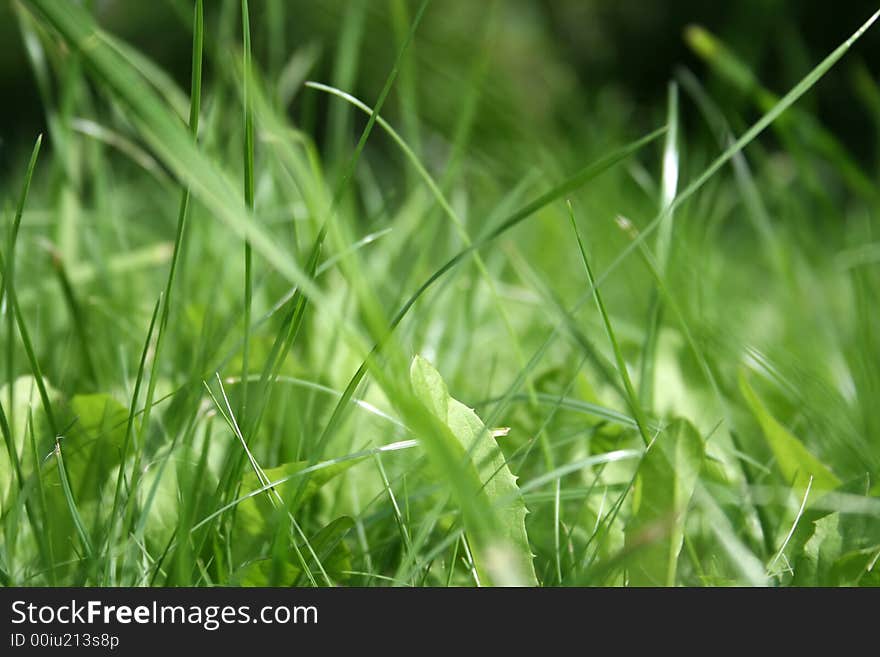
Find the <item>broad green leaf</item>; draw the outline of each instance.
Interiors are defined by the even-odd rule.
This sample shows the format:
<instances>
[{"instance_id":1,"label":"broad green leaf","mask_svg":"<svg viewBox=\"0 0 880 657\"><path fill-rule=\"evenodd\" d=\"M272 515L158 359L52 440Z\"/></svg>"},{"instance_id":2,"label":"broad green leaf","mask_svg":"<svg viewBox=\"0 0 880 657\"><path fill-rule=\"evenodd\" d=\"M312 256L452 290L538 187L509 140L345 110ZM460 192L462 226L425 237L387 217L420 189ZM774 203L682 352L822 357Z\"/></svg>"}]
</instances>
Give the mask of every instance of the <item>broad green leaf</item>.
<instances>
[{"instance_id":1,"label":"broad green leaf","mask_svg":"<svg viewBox=\"0 0 880 657\"><path fill-rule=\"evenodd\" d=\"M276 507L269 495L275 496L271 491L253 496L241 502L237 507L233 544L244 555L250 546L271 540L274 533L271 520L276 511ZM301 505L316 495L322 486L358 462L353 460L328 466L312 472L301 495ZM308 462L298 461L263 470L269 482L275 482L292 476L309 466ZM289 496L295 493L299 484L297 477L276 486L272 489L285 503ZM242 494L262 488L261 482L252 470L242 477Z\"/></svg>"},{"instance_id":2,"label":"broad green leaf","mask_svg":"<svg viewBox=\"0 0 880 657\"><path fill-rule=\"evenodd\" d=\"M139 519L144 528L144 535L149 542L155 545L164 545L173 534L178 525L181 493L177 475L178 463L172 458L165 462L157 461L147 468L138 481L138 490L139 504L147 516Z\"/></svg>"},{"instance_id":3,"label":"broad green leaf","mask_svg":"<svg viewBox=\"0 0 880 657\"><path fill-rule=\"evenodd\" d=\"M120 461L128 411L122 404L108 394L74 395L69 404L69 410L75 421L62 443L65 465L78 501L82 502L97 498L103 490L110 472Z\"/></svg>"},{"instance_id":4,"label":"broad green leaf","mask_svg":"<svg viewBox=\"0 0 880 657\"><path fill-rule=\"evenodd\" d=\"M71 537L77 521L81 525L75 528L85 542L104 521L109 509L104 504L115 469L120 465L121 449L128 412L123 405L107 394L77 395L65 402L51 392L49 396L55 399L56 415L64 434L59 439L60 452L63 456L64 468L70 487L68 492L61 483L58 454L40 465L47 509L52 518L50 535L57 558L68 555L74 546ZM71 515L71 507L75 504L76 516Z\"/></svg>"},{"instance_id":5,"label":"broad green leaf","mask_svg":"<svg viewBox=\"0 0 880 657\"><path fill-rule=\"evenodd\" d=\"M410 375L415 394L431 413L443 423L457 441L456 452L460 452L477 474L486 498L495 510L499 521L495 545L473 540L471 547L478 573L496 583L513 582L536 586L537 580L525 525L526 507L516 482L494 437L473 410L450 396L447 386L435 368L423 358L416 356L412 362ZM480 533L476 528L468 527L468 519L465 515L465 530L471 535Z\"/></svg>"},{"instance_id":6,"label":"broad green leaf","mask_svg":"<svg viewBox=\"0 0 880 657\"><path fill-rule=\"evenodd\" d=\"M742 372L739 378L740 388L753 414L760 425L766 440L775 457L778 466L784 478L792 484L797 494L803 494L812 477L812 490L821 493L836 489L842 483L833 472L811 453L807 450L804 444L775 419L751 387Z\"/></svg>"},{"instance_id":7,"label":"broad green leaf","mask_svg":"<svg viewBox=\"0 0 880 657\"><path fill-rule=\"evenodd\" d=\"M633 513L626 530L626 549L635 553L629 565L629 583L634 586L671 586L675 584L678 557L683 543L685 518L703 464L705 452L703 440L691 423L683 419L676 419L650 446L639 466L633 494Z\"/></svg>"},{"instance_id":8,"label":"broad green leaf","mask_svg":"<svg viewBox=\"0 0 880 657\"><path fill-rule=\"evenodd\" d=\"M873 547L846 553L834 563L831 568L829 585L836 586L849 586L880 587L880 546L876 545Z\"/></svg>"},{"instance_id":9,"label":"broad green leaf","mask_svg":"<svg viewBox=\"0 0 880 657\"><path fill-rule=\"evenodd\" d=\"M310 541L311 546L320 560L323 567L328 574L335 579L347 579L351 576L347 573L352 569L351 552L344 540L345 536L355 527L355 522L350 516L341 516L322 528Z\"/></svg>"},{"instance_id":10,"label":"broad green leaf","mask_svg":"<svg viewBox=\"0 0 880 657\"><path fill-rule=\"evenodd\" d=\"M792 538L786 550L787 553L793 555L789 560L794 564L794 576L791 583L796 586L827 586L831 584L831 570L834 564L839 558L843 544L841 535L840 516L837 512L814 520L801 519L801 523L805 528L806 539L798 555L790 548L796 537Z\"/></svg>"},{"instance_id":11,"label":"broad green leaf","mask_svg":"<svg viewBox=\"0 0 880 657\"><path fill-rule=\"evenodd\" d=\"M324 570L334 581L347 580L352 567L351 560L351 552L344 540L345 535L355 526L354 520L347 516L343 516L331 522L309 539L309 544L319 559ZM272 572L276 565L270 557L260 558L246 564L236 573L235 580L242 586L294 586L302 574L295 552L291 550L287 558L280 566L280 571ZM310 555L308 548L304 543L298 547L301 554ZM307 556L309 562L314 560Z\"/></svg>"}]
</instances>

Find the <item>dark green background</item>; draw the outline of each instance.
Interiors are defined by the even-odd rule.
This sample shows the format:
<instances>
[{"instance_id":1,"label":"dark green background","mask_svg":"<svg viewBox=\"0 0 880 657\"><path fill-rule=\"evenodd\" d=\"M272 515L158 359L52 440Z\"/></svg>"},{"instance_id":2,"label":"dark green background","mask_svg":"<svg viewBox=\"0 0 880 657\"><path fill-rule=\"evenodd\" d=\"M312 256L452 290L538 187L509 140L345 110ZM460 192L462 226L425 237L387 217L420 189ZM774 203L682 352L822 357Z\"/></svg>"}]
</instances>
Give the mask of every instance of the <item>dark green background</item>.
<instances>
[{"instance_id":1,"label":"dark green background","mask_svg":"<svg viewBox=\"0 0 880 657\"><path fill-rule=\"evenodd\" d=\"M636 103L645 116L645 125L651 124L650 110L661 108L666 85L677 66L687 66L706 78L704 67L689 51L681 35L688 24L698 23L718 34L742 56L770 88L781 93L803 76L815 63L847 37L878 5L870 0L742 0L726 2L699 0L502 0L498 30L517 57L510 69L527 67L527 71L538 78L550 70L568 72L577 83L576 93L588 100L610 91ZM91 3L103 26L137 46L185 83L189 68L189 34L185 23L191 7L187 0L97 0ZM17 28L11 0L4 0L0 7L0 165L7 164L12 150L32 142L34 132L45 129L41 107ZM852 101L851 69L857 63L866 64L875 76L880 70L880 34L869 34L841 66L834 70L805 101L863 160L874 154L874 138L864 139L872 121L863 107ZM418 36L419 65L455 73L464 62L456 59L476 50L488 4L482 0L434 0ZM287 51L310 42L322 46L320 73L329 78L332 56L344 14L361 0L288 0ZM390 63L393 42L387 1L366 0L369 18L358 88L353 91L373 99ZM714 95L735 108L741 99L709 80ZM265 11L265 0L250 0L257 31ZM208 29L226 0L207 0ZM256 47L266 65L266 46L257 39ZM530 34L517 52L518 34ZM520 69L519 85L530 84ZM551 106L552 115L566 110ZM541 35L536 48L534 35Z\"/></svg>"}]
</instances>

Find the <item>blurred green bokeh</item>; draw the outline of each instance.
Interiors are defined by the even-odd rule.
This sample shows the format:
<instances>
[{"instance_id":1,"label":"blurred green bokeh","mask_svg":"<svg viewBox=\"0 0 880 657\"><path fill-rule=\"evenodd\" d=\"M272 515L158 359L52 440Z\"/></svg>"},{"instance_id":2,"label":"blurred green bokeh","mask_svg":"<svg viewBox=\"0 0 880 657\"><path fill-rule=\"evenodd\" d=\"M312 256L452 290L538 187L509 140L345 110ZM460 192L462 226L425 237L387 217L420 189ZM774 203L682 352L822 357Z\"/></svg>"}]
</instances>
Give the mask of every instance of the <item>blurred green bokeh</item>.
<instances>
[{"instance_id":1,"label":"blurred green bokeh","mask_svg":"<svg viewBox=\"0 0 880 657\"><path fill-rule=\"evenodd\" d=\"M467 0L436 0L416 39L421 92L420 118L430 124L449 119L449 101L462 84L494 11L491 54L495 85L510 92L532 121L564 122L583 118L583 110L613 98L622 103L661 110L667 82L678 66L685 66L706 77L701 63L690 53L682 36L685 26L694 23L705 26L728 43L771 90L784 91L843 39L877 7L871 0L848 0L832 7L820 0L742 0L722 3L699 0L506 0L490 2ZM285 0L288 24L274 27L280 41L264 40L255 44L261 67L278 69L295 50L310 45L320 54L315 76L330 77L334 50L342 37L345 14L364 4L368 17L355 94L373 98L389 67L395 43L391 2L364 0ZM138 47L183 83L189 69L188 0L94 0L90 3L104 27ZM32 141L33 134L45 128L41 106L10 1L0 4L0 91L5 102L0 103L0 168L10 163L10 152ZM862 42L847 64L832 72L806 101L862 160L873 156L875 145L864 138L873 121L861 106L838 99L851 93L853 67L866 65L876 74L880 39L872 33ZM268 0L255 0L250 4L256 26L272 22ZM236 2L213 0L208 3L208 48L217 15ZM745 103L721 83L711 89L715 97L727 104ZM640 120L649 125L653 117L650 112L639 111ZM486 120L503 121L505 117L491 116Z\"/></svg>"}]
</instances>

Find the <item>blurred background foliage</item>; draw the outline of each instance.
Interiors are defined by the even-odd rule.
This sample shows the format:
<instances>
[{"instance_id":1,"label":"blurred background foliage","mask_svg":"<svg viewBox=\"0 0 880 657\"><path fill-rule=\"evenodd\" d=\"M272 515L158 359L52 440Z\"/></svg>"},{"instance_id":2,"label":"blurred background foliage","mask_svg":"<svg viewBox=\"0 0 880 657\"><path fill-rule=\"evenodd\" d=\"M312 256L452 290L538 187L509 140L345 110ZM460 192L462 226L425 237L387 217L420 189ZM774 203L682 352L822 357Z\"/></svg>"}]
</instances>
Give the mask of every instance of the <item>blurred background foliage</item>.
<instances>
[{"instance_id":1,"label":"blurred background foliage","mask_svg":"<svg viewBox=\"0 0 880 657\"><path fill-rule=\"evenodd\" d=\"M821 0L739 0L735 2L616 0L440 0L432 5L417 38L415 51L419 93L417 114L423 125L448 135L467 85L478 79L485 86L477 124L477 145L489 148L494 141L510 142L513 130L519 145L568 128L589 140L591 117L607 133L608 121L647 129L662 121L667 83L678 69L685 67L705 80L711 95L731 114L741 113L745 121L757 114L744 91L713 77L683 36L688 25L699 24L718 36L771 91L783 93L877 8L872 0L849 0L832 6ZM270 0L251 2L255 25L268 28L255 46L257 58L270 79L288 65L295 50L312 66L309 77L320 80L351 78L351 92L369 101L381 86L413 8L405 2L369 0L285 0L286 25L275 19ZM133 44L170 73L186 88L189 69L189 3L183 0L91 0L100 22L110 31ZM876 164L878 114L869 102L854 102L864 73L876 78L880 39L873 33L802 102L866 164ZM10 1L0 4L0 89L6 102L0 103L0 167L7 168L21 148L29 148L34 133L46 130L42 107ZM334 56L347 38L358 43L362 53L357 72L333 71ZM290 104L298 120L324 116L308 104L331 102L309 93L303 102ZM208 1L208 43L223 11L235 11L236 2ZM350 17L366 11L361 35ZM385 113L393 120L400 106L392 104ZM693 133L703 122L692 119L687 126ZM235 54L218 52L213 64ZM319 143L321 126L312 126Z\"/></svg>"}]
</instances>

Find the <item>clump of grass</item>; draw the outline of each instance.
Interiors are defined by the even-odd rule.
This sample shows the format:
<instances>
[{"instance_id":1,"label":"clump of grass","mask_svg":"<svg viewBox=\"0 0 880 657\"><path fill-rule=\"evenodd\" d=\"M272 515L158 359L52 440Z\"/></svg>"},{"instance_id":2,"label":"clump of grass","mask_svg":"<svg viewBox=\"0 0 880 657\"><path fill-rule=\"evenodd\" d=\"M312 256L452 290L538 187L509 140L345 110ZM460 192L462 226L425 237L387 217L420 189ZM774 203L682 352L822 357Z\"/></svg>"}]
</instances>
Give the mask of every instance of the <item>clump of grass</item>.
<instances>
[{"instance_id":1,"label":"clump of grass","mask_svg":"<svg viewBox=\"0 0 880 657\"><path fill-rule=\"evenodd\" d=\"M874 16L784 95L771 94L712 34L691 29L687 39L727 83L748 87L761 118L736 136L743 117L725 115L693 75L681 70L670 88L664 127L639 133L596 113L608 143L597 151L591 126L566 131L511 102L491 53L505 15L489 7L485 31L456 46L432 38L442 8L389 2L394 56L385 66L368 60L379 10L363 2L347 15L336 49L285 48L286 3L271 2L265 15L247 3L180 3L182 27L193 33L189 99L155 64L98 27L95 17L77 3L28 0L15 4L47 110L49 152L37 167L38 139L24 173L2 251L3 384L0 390L0 576L4 585L462 585L507 583L557 585L875 585L880 583L880 428L872 405L880 388L880 348L872 309L878 300L876 197L863 183L873 178L815 118L795 105L851 49L878 17ZM835 202L824 186L838 183L853 193L845 229L815 216ZM445 59L471 58L468 79L442 96ZM440 102L461 108L449 129L421 118ZM687 113L707 119L712 140L683 130ZM835 180L816 179L807 172L830 156ZM780 193L780 159L799 172ZM761 143L766 129L776 130L781 147Z\"/></svg>"}]
</instances>

